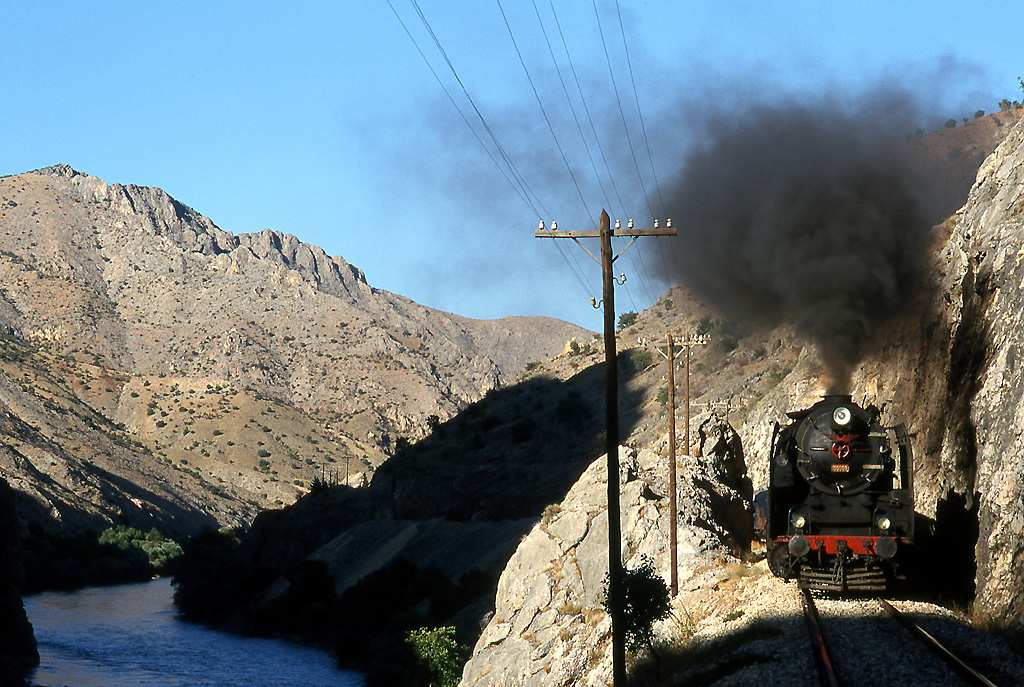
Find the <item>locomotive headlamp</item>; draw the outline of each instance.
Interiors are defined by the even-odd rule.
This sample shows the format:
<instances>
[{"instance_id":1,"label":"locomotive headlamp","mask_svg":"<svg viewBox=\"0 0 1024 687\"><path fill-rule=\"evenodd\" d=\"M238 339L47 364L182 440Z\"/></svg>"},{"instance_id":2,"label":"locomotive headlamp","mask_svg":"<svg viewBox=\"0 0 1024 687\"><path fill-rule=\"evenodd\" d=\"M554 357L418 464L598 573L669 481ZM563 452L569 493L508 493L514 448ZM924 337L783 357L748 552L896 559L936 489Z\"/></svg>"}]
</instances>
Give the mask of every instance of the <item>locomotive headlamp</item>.
<instances>
[{"instance_id":1,"label":"locomotive headlamp","mask_svg":"<svg viewBox=\"0 0 1024 687\"><path fill-rule=\"evenodd\" d=\"M801 514L797 514L792 518L792 523L795 528L800 529L804 528L806 524L806 518Z\"/></svg>"},{"instance_id":2,"label":"locomotive headlamp","mask_svg":"<svg viewBox=\"0 0 1024 687\"><path fill-rule=\"evenodd\" d=\"M833 414L833 419L837 425L846 426L852 419L852 413L847 407L837 407Z\"/></svg>"},{"instance_id":3,"label":"locomotive headlamp","mask_svg":"<svg viewBox=\"0 0 1024 687\"><path fill-rule=\"evenodd\" d=\"M884 530L888 530L891 526L891 522L889 518L885 516L881 516L877 521L877 525L879 529Z\"/></svg>"}]
</instances>

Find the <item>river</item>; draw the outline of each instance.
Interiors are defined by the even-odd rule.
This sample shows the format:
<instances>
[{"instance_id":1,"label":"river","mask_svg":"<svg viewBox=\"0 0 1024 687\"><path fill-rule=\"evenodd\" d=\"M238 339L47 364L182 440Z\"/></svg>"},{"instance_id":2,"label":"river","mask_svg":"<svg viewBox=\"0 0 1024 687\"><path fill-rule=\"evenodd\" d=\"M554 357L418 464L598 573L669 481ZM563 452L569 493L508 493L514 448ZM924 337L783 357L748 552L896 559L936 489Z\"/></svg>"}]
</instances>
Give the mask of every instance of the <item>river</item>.
<instances>
[{"instance_id":1,"label":"river","mask_svg":"<svg viewBox=\"0 0 1024 687\"><path fill-rule=\"evenodd\" d=\"M40 667L31 676L32 684L53 687L280 687L364 687L362 675L337 670L335 661L325 653L279 640L247 638L220 632L180 619L172 603L173 590L168 579L159 579L147 583L86 589L74 592L49 592L25 597L26 612L34 627L41 660Z\"/></svg>"}]
</instances>

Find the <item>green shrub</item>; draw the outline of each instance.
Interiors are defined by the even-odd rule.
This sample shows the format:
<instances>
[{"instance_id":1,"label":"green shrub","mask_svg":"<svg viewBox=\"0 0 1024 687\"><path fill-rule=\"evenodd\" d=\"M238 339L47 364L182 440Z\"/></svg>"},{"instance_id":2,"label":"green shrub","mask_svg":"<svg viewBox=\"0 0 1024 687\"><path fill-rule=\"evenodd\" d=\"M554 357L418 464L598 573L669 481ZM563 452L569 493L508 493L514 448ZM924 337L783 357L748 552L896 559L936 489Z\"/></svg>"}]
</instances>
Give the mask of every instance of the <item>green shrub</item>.
<instances>
[{"instance_id":1,"label":"green shrub","mask_svg":"<svg viewBox=\"0 0 1024 687\"><path fill-rule=\"evenodd\" d=\"M405 640L415 653L423 682L416 682L431 687L456 687L460 681L463 657L467 650L454 639L455 627L450 626L435 628L422 628L408 632Z\"/></svg>"},{"instance_id":2,"label":"green shrub","mask_svg":"<svg viewBox=\"0 0 1024 687\"><path fill-rule=\"evenodd\" d=\"M627 352L625 357L628 368L634 372L642 371L652 364L653 360L652 352L640 349L632 349Z\"/></svg>"},{"instance_id":3,"label":"green shrub","mask_svg":"<svg viewBox=\"0 0 1024 687\"><path fill-rule=\"evenodd\" d=\"M663 407L667 406L669 393L668 395L669 390L667 386L660 387L656 398L659 404Z\"/></svg>"},{"instance_id":4,"label":"green shrub","mask_svg":"<svg viewBox=\"0 0 1024 687\"><path fill-rule=\"evenodd\" d=\"M669 616L670 610L670 592L664 580L655 572L653 561L645 557L640 566L636 569L623 571L623 619L624 631L627 648L633 651L653 648L654 633L653 624ZM606 585L605 605L608 609L607 589Z\"/></svg>"},{"instance_id":5,"label":"green shrub","mask_svg":"<svg viewBox=\"0 0 1024 687\"><path fill-rule=\"evenodd\" d=\"M635 324L638 318L638 312L630 311L620 315L618 320L617 331L621 331L634 324Z\"/></svg>"},{"instance_id":6,"label":"green shrub","mask_svg":"<svg viewBox=\"0 0 1024 687\"><path fill-rule=\"evenodd\" d=\"M182 550L177 543L169 539L154 528L147 533L135 528L120 525L103 531L98 539L98 544L116 546L122 550L139 549L147 555L150 565L157 571L161 571L166 567L167 563L181 555Z\"/></svg>"}]
</instances>

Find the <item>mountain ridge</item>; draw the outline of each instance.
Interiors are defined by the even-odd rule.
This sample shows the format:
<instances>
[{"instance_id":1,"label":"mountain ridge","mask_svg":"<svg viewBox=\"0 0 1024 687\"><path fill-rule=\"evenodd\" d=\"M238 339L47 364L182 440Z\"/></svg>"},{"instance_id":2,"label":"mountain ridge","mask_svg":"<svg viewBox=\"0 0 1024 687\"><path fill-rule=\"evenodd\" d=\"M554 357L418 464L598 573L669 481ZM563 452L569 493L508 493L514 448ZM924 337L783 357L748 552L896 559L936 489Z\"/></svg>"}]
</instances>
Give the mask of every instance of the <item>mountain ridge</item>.
<instances>
[{"instance_id":1,"label":"mountain ridge","mask_svg":"<svg viewBox=\"0 0 1024 687\"><path fill-rule=\"evenodd\" d=\"M510 317L497 320L474 320L432 309L370 285L361 270L289 234L271 230L235 236L158 188L110 183L62 164L0 179L0 325L8 356L6 407L14 417L30 417L37 444L58 446L52 456L93 455L76 447L94 432L83 417L124 444L128 454L115 456L103 469L145 481L128 463L147 465L161 474L160 482L192 481L191 506L225 524L243 524L262 508L289 503L304 492L314 477L363 482L403 438L413 440L427 433L429 416L446 419L487 392L512 382L530 363L559 353L569 339L590 335L580 327L548 318ZM67 516L90 508L48 482L18 469L16 456L0 463L14 486ZM132 508L99 503L82 522L115 521Z\"/></svg>"}]
</instances>

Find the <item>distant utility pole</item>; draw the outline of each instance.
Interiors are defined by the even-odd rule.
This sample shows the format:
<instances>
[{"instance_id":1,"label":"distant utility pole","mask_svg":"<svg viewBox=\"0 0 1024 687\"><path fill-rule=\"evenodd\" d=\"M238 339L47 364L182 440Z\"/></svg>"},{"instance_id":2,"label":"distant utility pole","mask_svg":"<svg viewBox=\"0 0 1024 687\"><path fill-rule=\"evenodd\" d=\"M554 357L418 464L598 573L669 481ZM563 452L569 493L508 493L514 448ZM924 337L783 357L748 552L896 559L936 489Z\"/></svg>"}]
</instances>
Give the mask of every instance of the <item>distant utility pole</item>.
<instances>
[{"instance_id":1,"label":"distant utility pole","mask_svg":"<svg viewBox=\"0 0 1024 687\"><path fill-rule=\"evenodd\" d=\"M678 594L678 542L677 521L678 517L677 498L677 472L675 406L675 380L674 373L676 357L682 352L686 352L685 377L685 428L684 449L685 455L690 455L689 426L690 403L689 394L689 352L694 345L706 345L706 337L700 336L692 339L688 334L680 343L682 350L676 351L676 338L668 333L666 343L655 343L656 350L668 360L668 381L669 438L670 524L670 587L673 598ZM646 340L641 339L641 344L647 344ZM667 350L662 352L661 346L665 346Z\"/></svg>"},{"instance_id":2,"label":"distant utility pole","mask_svg":"<svg viewBox=\"0 0 1024 687\"><path fill-rule=\"evenodd\" d=\"M685 383L684 448L686 455L691 455L690 433L689 429L690 425L690 373L689 369L690 357L690 351L694 346L707 345L707 335L700 335L693 337L687 336L680 344L685 348L684 369Z\"/></svg>"},{"instance_id":3,"label":"distant utility pole","mask_svg":"<svg viewBox=\"0 0 1024 687\"><path fill-rule=\"evenodd\" d=\"M608 609L612 624L613 687L625 686L625 654L623 581L624 577L621 555L621 530L619 500L619 474L618 445L619 441L617 360L615 336L614 277L612 270L614 261L641 236L668 236L678 233L671 226L671 220L666 220L666 228L659 228L656 220L654 229L634 229L630 219L627 229L621 229L618 220L614 229L610 228L610 218L606 211L602 210L598 230L559 231L554 221L550 230L545 230L543 220L535 234L536 238L570 238L602 265L603 281L604 333L606 378L606 422L608 490L609 544L609 568ZM600 238L600 261L581 244L579 238ZM611 241L612 236L628 236L634 239L617 255L613 255Z\"/></svg>"},{"instance_id":4,"label":"distant utility pole","mask_svg":"<svg viewBox=\"0 0 1024 687\"><path fill-rule=\"evenodd\" d=\"M677 536L677 479L675 405L675 381L674 376L675 360L678 354L675 349L675 341L673 336L669 333L666 344L667 352L663 352L660 348L661 344L655 344L657 351L668 360L668 397L667 402L669 410L669 460L670 494L670 584L671 594L673 598L678 594L678 566L677 553L678 547Z\"/></svg>"}]
</instances>

